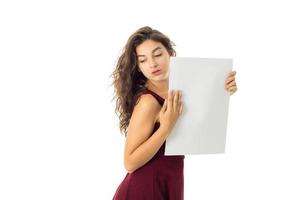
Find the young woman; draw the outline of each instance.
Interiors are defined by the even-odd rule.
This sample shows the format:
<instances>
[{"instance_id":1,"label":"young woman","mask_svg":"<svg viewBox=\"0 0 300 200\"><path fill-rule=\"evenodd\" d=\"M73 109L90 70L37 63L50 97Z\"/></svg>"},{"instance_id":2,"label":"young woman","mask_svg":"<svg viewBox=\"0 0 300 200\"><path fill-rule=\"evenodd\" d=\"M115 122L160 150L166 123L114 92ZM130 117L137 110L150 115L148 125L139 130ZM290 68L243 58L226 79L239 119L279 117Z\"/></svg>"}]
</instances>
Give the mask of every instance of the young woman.
<instances>
[{"instance_id":1,"label":"young woman","mask_svg":"<svg viewBox=\"0 0 300 200\"><path fill-rule=\"evenodd\" d=\"M176 52L173 48L174 43L165 35L158 31L147 26L139 29L129 37L124 49L117 63L116 68L112 74L115 91L116 107L115 111L119 113L120 125L120 129L125 135L126 139L124 151L124 166L128 172L124 179L118 187L113 198L115 200L182 200L184 197L184 177L183 173L184 161L185 156L164 156L165 141L171 133L173 128L183 109L181 91L169 91L169 80L168 82L170 56L176 56ZM237 91L235 80L235 70L228 75L225 84L225 89L230 92L230 95Z\"/></svg>"}]
</instances>

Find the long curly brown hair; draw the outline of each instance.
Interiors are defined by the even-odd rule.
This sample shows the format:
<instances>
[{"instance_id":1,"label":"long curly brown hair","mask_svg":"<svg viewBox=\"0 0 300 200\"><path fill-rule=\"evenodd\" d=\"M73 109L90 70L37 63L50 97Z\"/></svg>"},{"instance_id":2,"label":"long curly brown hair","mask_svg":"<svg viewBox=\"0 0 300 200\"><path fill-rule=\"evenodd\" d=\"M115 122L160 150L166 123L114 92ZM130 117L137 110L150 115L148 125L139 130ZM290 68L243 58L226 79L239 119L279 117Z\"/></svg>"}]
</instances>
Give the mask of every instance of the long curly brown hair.
<instances>
[{"instance_id":1,"label":"long curly brown hair","mask_svg":"<svg viewBox=\"0 0 300 200\"><path fill-rule=\"evenodd\" d=\"M136 105L138 99L144 89L146 89L145 84L147 79L142 72L138 70L138 61L136 53L136 47L141 44L146 40L150 39L156 42L160 42L167 50L170 56L176 56L176 52L174 48L175 44L165 35L158 31L148 26L145 26L140 28L130 36L117 62L117 64L111 76L113 78L114 92L114 96L112 100L116 99L116 105L115 112L118 116L120 121L119 127L122 134L122 131L127 137L127 130L134 106Z\"/></svg>"}]
</instances>

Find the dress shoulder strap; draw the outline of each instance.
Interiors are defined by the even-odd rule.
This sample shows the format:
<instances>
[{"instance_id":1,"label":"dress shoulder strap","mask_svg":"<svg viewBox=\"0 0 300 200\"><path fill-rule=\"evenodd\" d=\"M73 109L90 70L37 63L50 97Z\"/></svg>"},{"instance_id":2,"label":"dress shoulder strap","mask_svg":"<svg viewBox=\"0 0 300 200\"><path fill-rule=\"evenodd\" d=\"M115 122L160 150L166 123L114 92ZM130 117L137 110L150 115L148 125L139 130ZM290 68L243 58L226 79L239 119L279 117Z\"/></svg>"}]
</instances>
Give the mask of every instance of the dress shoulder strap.
<instances>
[{"instance_id":1,"label":"dress shoulder strap","mask_svg":"<svg viewBox=\"0 0 300 200\"><path fill-rule=\"evenodd\" d=\"M147 87L143 92L144 94L148 94L147 93L152 95L159 103L161 106L163 105L164 101L164 99L160 96L151 90L150 91Z\"/></svg>"}]
</instances>

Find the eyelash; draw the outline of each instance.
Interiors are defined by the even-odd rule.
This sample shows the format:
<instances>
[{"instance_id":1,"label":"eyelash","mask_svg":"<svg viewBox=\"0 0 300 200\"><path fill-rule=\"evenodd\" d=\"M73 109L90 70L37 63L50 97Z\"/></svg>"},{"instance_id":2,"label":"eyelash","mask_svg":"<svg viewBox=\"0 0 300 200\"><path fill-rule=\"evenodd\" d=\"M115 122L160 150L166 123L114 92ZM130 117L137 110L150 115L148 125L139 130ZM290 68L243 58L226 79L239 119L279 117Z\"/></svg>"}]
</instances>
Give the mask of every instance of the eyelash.
<instances>
[{"instance_id":1,"label":"eyelash","mask_svg":"<svg viewBox=\"0 0 300 200\"><path fill-rule=\"evenodd\" d=\"M162 55L163 54L159 54L154 57L158 57ZM145 60L141 61L139 62L141 63L145 62L143 61Z\"/></svg>"}]
</instances>

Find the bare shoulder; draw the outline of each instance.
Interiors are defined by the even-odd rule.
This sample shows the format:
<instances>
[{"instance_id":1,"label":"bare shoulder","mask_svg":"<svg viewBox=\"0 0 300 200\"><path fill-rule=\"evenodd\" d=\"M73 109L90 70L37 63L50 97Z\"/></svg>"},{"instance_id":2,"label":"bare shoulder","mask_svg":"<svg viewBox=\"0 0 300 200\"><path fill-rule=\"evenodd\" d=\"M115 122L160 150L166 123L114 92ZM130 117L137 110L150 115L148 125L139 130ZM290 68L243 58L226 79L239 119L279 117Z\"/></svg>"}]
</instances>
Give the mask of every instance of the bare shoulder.
<instances>
[{"instance_id":1,"label":"bare shoulder","mask_svg":"<svg viewBox=\"0 0 300 200\"><path fill-rule=\"evenodd\" d=\"M160 106L157 100L150 94L142 94L139 98L136 105L135 105L133 113L135 111L156 111L160 109Z\"/></svg>"},{"instance_id":2,"label":"bare shoulder","mask_svg":"<svg viewBox=\"0 0 300 200\"><path fill-rule=\"evenodd\" d=\"M161 107L157 100L150 94L142 94L139 98L133 110L131 120L135 120L137 118L144 120L147 120L149 123L150 121L154 124L158 117L158 114L161 108Z\"/></svg>"}]
</instances>

